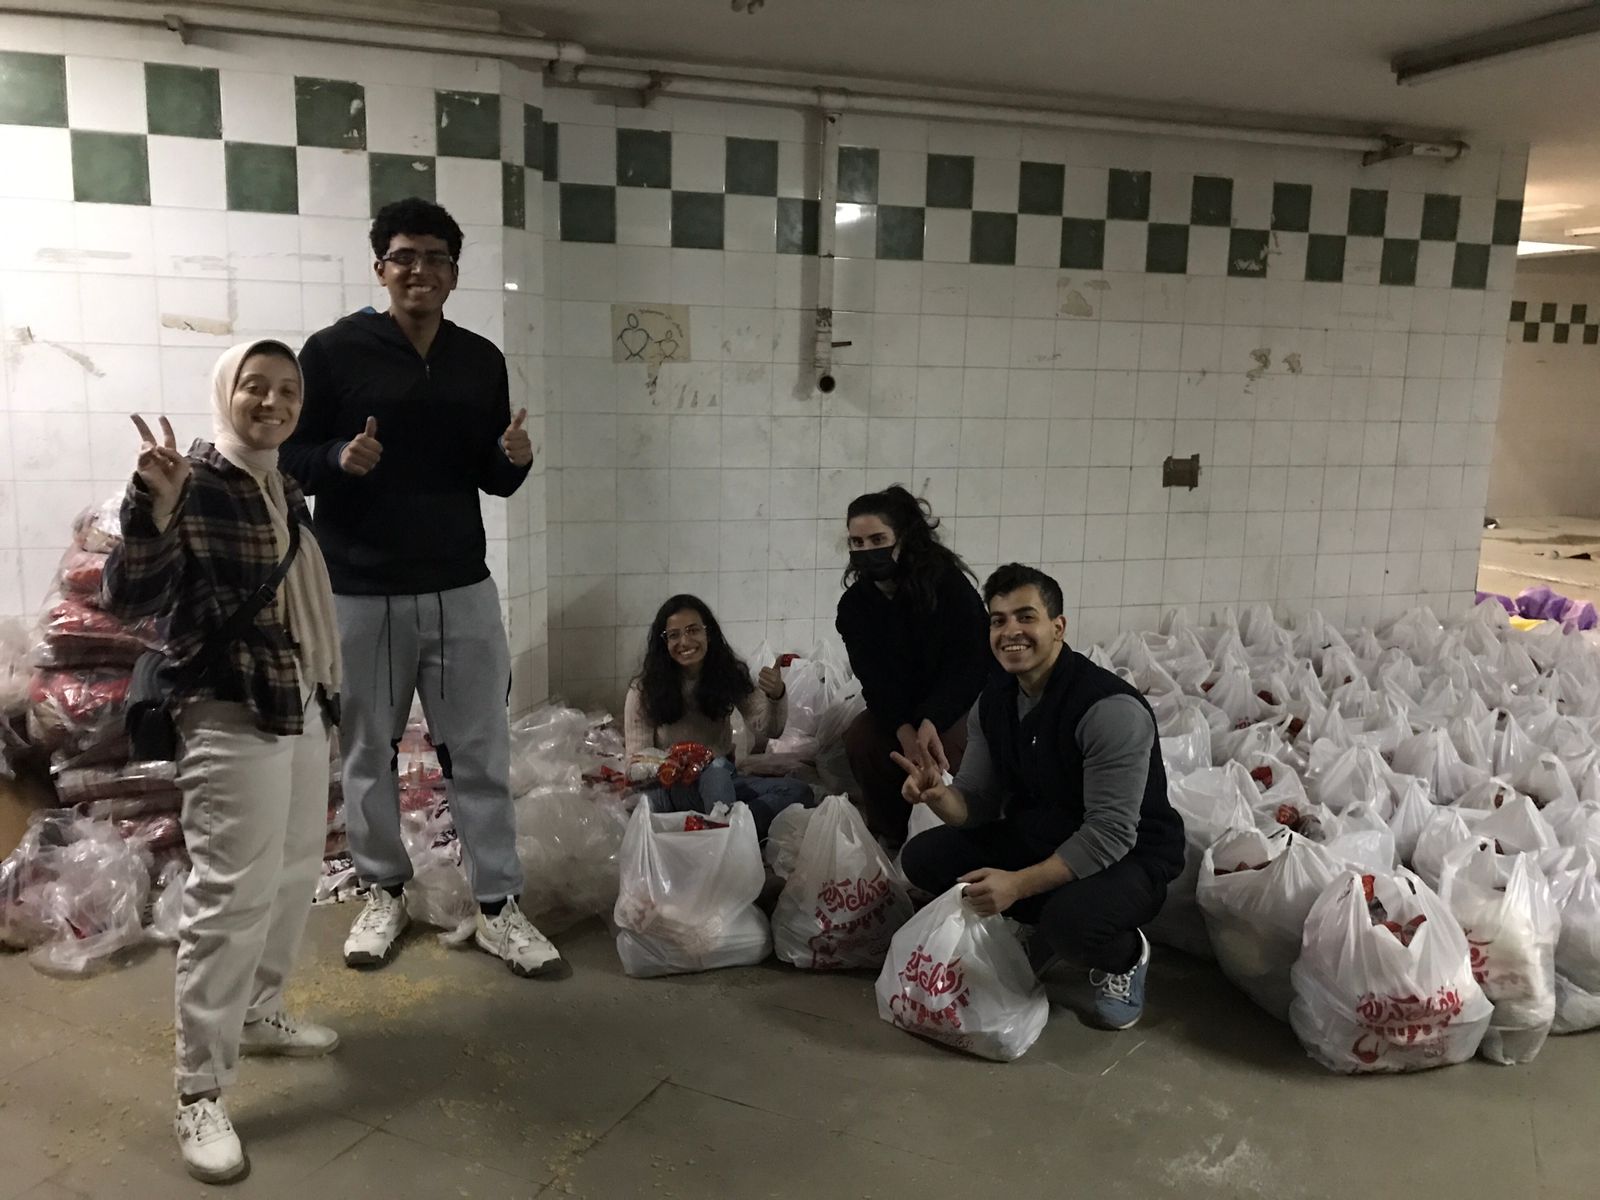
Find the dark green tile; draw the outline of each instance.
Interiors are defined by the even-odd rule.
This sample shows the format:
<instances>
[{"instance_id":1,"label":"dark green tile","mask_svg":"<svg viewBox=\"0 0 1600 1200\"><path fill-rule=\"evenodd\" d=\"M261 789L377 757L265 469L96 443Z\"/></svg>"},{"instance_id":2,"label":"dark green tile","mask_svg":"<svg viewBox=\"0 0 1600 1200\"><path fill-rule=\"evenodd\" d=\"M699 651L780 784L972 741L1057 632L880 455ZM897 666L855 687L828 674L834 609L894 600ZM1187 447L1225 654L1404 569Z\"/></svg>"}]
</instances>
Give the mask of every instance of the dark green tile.
<instances>
[{"instance_id":1,"label":"dark green tile","mask_svg":"<svg viewBox=\"0 0 1600 1200\"><path fill-rule=\"evenodd\" d=\"M545 164L545 137L542 108L538 106L524 104L524 165L533 169L543 171Z\"/></svg>"},{"instance_id":2,"label":"dark green tile","mask_svg":"<svg viewBox=\"0 0 1600 1200\"><path fill-rule=\"evenodd\" d=\"M1146 271L1150 273L1182 274L1187 273L1189 230L1188 225L1153 223L1148 226Z\"/></svg>"},{"instance_id":3,"label":"dark green tile","mask_svg":"<svg viewBox=\"0 0 1600 1200\"><path fill-rule=\"evenodd\" d=\"M558 178L559 148L559 126L555 123L544 123L543 150L544 176L546 182L555 182Z\"/></svg>"},{"instance_id":4,"label":"dark green tile","mask_svg":"<svg viewBox=\"0 0 1600 1200\"><path fill-rule=\"evenodd\" d=\"M837 184L837 201L852 203L876 203L878 195L879 163L878 149L853 146L840 146L839 151L839 164Z\"/></svg>"},{"instance_id":5,"label":"dark green tile","mask_svg":"<svg viewBox=\"0 0 1600 1200\"><path fill-rule=\"evenodd\" d=\"M374 215L387 204L413 197L435 202L437 194L435 159L427 156L369 153L369 184L371 209Z\"/></svg>"},{"instance_id":6,"label":"dark green tile","mask_svg":"<svg viewBox=\"0 0 1600 1200\"><path fill-rule=\"evenodd\" d=\"M67 127L68 117L64 56L0 50L0 124Z\"/></svg>"},{"instance_id":7,"label":"dark green tile","mask_svg":"<svg viewBox=\"0 0 1600 1200\"><path fill-rule=\"evenodd\" d=\"M1520 238L1520 228L1522 220L1522 201L1518 199L1501 199L1496 202L1493 225L1492 245L1516 245Z\"/></svg>"},{"instance_id":8,"label":"dark green tile","mask_svg":"<svg viewBox=\"0 0 1600 1200\"><path fill-rule=\"evenodd\" d=\"M765 196L776 196L778 175L778 142L770 140L729 137L726 141L725 162L725 189L730 194Z\"/></svg>"},{"instance_id":9,"label":"dark green tile","mask_svg":"<svg viewBox=\"0 0 1600 1200\"><path fill-rule=\"evenodd\" d=\"M1308 238L1305 280L1316 282L1342 282L1345 262L1346 238L1340 235L1310 234Z\"/></svg>"},{"instance_id":10,"label":"dark green tile","mask_svg":"<svg viewBox=\"0 0 1600 1200\"><path fill-rule=\"evenodd\" d=\"M719 250L724 248L724 216L725 196L719 193L673 191L671 209L671 245L676 248L689 248Z\"/></svg>"},{"instance_id":11,"label":"dark green tile","mask_svg":"<svg viewBox=\"0 0 1600 1200\"><path fill-rule=\"evenodd\" d=\"M1565 344L1569 342L1569 334L1570 328L1567 324L1559 323L1553 327L1552 334L1552 342L1558 344Z\"/></svg>"},{"instance_id":12,"label":"dark green tile","mask_svg":"<svg viewBox=\"0 0 1600 1200\"><path fill-rule=\"evenodd\" d=\"M971 209L973 202L975 164L972 156L929 154L926 167L926 201L928 207Z\"/></svg>"},{"instance_id":13,"label":"dark green tile","mask_svg":"<svg viewBox=\"0 0 1600 1200\"><path fill-rule=\"evenodd\" d=\"M71 135L71 152L75 201L84 202L135 205L150 205L150 193L146 135L72 130Z\"/></svg>"},{"instance_id":14,"label":"dark green tile","mask_svg":"<svg viewBox=\"0 0 1600 1200\"><path fill-rule=\"evenodd\" d=\"M226 142L225 147L225 163L227 203L229 211L293 214L298 212L297 156L294 147L248 143Z\"/></svg>"},{"instance_id":15,"label":"dark green tile","mask_svg":"<svg viewBox=\"0 0 1600 1200\"><path fill-rule=\"evenodd\" d=\"M1112 219L1137 220L1149 220L1151 177L1150 172L1113 169L1108 173L1107 216Z\"/></svg>"},{"instance_id":16,"label":"dark green tile","mask_svg":"<svg viewBox=\"0 0 1600 1200\"><path fill-rule=\"evenodd\" d=\"M503 227L521 229L526 228L526 191L525 168L516 163L502 163L502 195Z\"/></svg>"},{"instance_id":17,"label":"dark green tile","mask_svg":"<svg viewBox=\"0 0 1600 1200\"><path fill-rule=\"evenodd\" d=\"M672 150L670 132L636 129L618 129L616 133L616 168L617 184L624 186L664 189L671 188Z\"/></svg>"},{"instance_id":18,"label":"dark green tile","mask_svg":"<svg viewBox=\"0 0 1600 1200\"><path fill-rule=\"evenodd\" d=\"M1384 236L1386 221L1387 192L1382 190L1364 189L1351 189L1349 202L1347 232L1351 236L1363 236L1380 237Z\"/></svg>"},{"instance_id":19,"label":"dark green tile","mask_svg":"<svg viewBox=\"0 0 1600 1200\"><path fill-rule=\"evenodd\" d=\"M559 188L560 240L572 242L616 243L616 189L612 186L563 183Z\"/></svg>"},{"instance_id":20,"label":"dark green tile","mask_svg":"<svg viewBox=\"0 0 1600 1200\"><path fill-rule=\"evenodd\" d=\"M924 255L925 210L921 207L877 205L876 255L879 259L911 261L921 261Z\"/></svg>"},{"instance_id":21,"label":"dark green tile","mask_svg":"<svg viewBox=\"0 0 1600 1200\"><path fill-rule=\"evenodd\" d=\"M1393 286L1415 286L1419 253L1419 242L1412 239L1384 239L1380 267L1380 283Z\"/></svg>"},{"instance_id":22,"label":"dark green tile","mask_svg":"<svg viewBox=\"0 0 1600 1200\"><path fill-rule=\"evenodd\" d=\"M1232 222L1232 204L1233 182L1230 178L1201 175L1196 175L1192 185L1191 223L1195 225L1216 226L1229 226Z\"/></svg>"},{"instance_id":23,"label":"dark green tile","mask_svg":"<svg viewBox=\"0 0 1600 1200\"><path fill-rule=\"evenodd\" d=\"M1526 343L1537 343L1539 340L1540 326L1538 323L1525 323L1523 329L1522 341Z\"/></svg>"},{"instance_id":24,"label":"dark green tile","mask_svg":"<svg viewBox=\"0 0 1600 1200\"><path fill-rule=\"evenodd\" d=\"M212 139L222 138L219 72L215 69L156 63L146 63L145 70L148 129L151 134Z\"/></svg>"},{"instance_id":25,"label":"dark green tile","mask_svg":"<svg viewBox=\"0 0 1600 1200\"><path fill-rule=\"evenodd\" d=\"M1452 287L1479 290L1485 289L1487 285L1491 247L1485 244L1457 243L1455 249L1452 277Z\"/></svg>"},{"instance_id":26,"label":"dark green tile","mask_svg":"<svg viewBox=\"0 0 1600 1200\"><path fill-rule=\"evenodd\" d=\"M778 253L812 255L818 252L820 206L818 200L782 197L778 198L776 248Z\"/></svg>"},{"instance_id":27,"label":"dark green tile","mask_svg":"<svg viewBox=\"0 0 1600 1200\"><path fill-rule=\"evenodd\" d=\"M1588 304L1574 304L1571 309L1570 320L1573 324L1584 324L1587 320Z\"/></svg>"},{"instance_id":28,"label":"dark green tile","mask_svg":"<svg viewBox=\"0 0 1600 1200\"><path fill-rule=\"evenodd\" d=\"M1017 214L975 211L971 215L971 240L970 259L972 263L995 265L1016 265Z\"/></svg>"},{"instance_id":29,"label":"dark green tile","mask_svg":"<svg viewBox=\"0 0 1600 1200\"><path fill-rule=\"evenodd\" d=\"M1585 324L1582 342L1586 345L1593 345L1600 344L1600 325L1594 324Z\"/></svg>"},{"instance_id":30,"label":"dark green tile","mask_svg":"<svg viewBox=\"0 0 1600 1200\"><path fill-rule=\"evenodd\" d=\"M1025 214L1059 216L1064 212L1064 166L1060 164L1028 162L1020 164L1019 185L1019 212Z\"/></svg>"},{"instance_id":31,"label":"dark green tile","mask_svg":"<svg viewBox=\"0 0 1600 1200\"><path fill-rule=\"evenodd\" d=\"M1063 219L1060 261L1060 267L1093 270L1103 270L1106 221L1102 220L1068 217Z\"/></svg>"},{"instance_id":32,"label":"dark green tile","mask_svg":"<svg viewBox=\"0 0 1600 1200\"><path fill-rule=\"evenodd\" d=\"M1272 229L1287 232L1309 232L1310 220L1312 201L1312 186L1307 184L1277 182L1274 186L1272 217Z\"/></svg>"},{"instance_id":33,"label":"dark green tile","mask_svg":"<svg viewBox=\"0 0 1600 1200\"><path fill-rule=\"evenodd\" d=\"M1268 231L1236 228L1230 231L1228 266L1228 275L1236 277L1261 277L1267 274L1270 235Z\"/></svg>"},{"instance_id":34,"label":"dark green tile","mask_svg":"<svg viewBox=\"0 0 1600 1200\"><path fill-rule=\"evenodd\" d=\"M1557 320L1558 306L1555 302L1545 302L1540 305L1540 322L1553 322Z\"/></svg>"},{"instance_id":35,"label":"dark green tile","mask_svg":"<svg viewBox=\"0 0 1600 1200\"><path fill-rule=\"evenodd\" d=\"M439 156L485 159L501 158L500 99L497 93L479 92L436 91L436 115Z\"/></svg>"},{"instance_id":36,"label":"dark green tile","mask_svg":"<svg viewBox=\"0 0 1600 1200\"><path fill-rule=\"evenodd\" d=\"M1514 322L1521 322L1525 320L1527 313L1527 301L1516 300L1510 304L1509 321Z\"/></svg>"},{"instance_id":37,"label":"dark green tile","mask_svg":"<svg viewBox=\"0 0 1600 1200\"><path fill-rule=\"evenodd\" d=\"M362 150L366 149L367 131L364 88L359 83L296 76L295 80L297 135L297 144L325 148Z\"/></svg>"},{"instance_id":38,"label":"dark green tile","mask_svg":"<svg viewBox=\"0 0 1600 1200\"><path fill-rule=\"evenodd\" d=\"M1441 194L1427 194L1424 199L1421 226L1421 239L1433 241L1452 241L1456 239L1459 226L1460 196Z\"/></svg>"}]
</instances>

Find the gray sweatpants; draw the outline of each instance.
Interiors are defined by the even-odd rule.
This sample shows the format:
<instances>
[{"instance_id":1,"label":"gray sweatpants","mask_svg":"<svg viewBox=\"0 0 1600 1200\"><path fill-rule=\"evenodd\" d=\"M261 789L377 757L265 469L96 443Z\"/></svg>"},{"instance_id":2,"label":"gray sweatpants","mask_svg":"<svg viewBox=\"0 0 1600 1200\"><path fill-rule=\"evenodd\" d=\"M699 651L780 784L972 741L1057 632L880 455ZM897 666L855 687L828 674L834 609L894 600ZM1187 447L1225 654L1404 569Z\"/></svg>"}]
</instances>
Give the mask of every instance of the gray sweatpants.
<instances>
[{"instance_id":1,"label":"gray sweatpants","mask_svg":"<svg viewBox=\"0 0 1600 1200\"><path fill-rule=\"evenodd\" d=\"M416 692L420 699L444 771L446 793L463 850L463 862L477 900L488 904L520 893L523 885L509 782L510 753L507 705L511 658L493 580L468 587L414 596L335 596L344 663L341 733L343 782L349 842L358 877L371 886L395 887L411 879L412 866L402 840L396 767L398 750Z\"/></svg>"}]
</instances>

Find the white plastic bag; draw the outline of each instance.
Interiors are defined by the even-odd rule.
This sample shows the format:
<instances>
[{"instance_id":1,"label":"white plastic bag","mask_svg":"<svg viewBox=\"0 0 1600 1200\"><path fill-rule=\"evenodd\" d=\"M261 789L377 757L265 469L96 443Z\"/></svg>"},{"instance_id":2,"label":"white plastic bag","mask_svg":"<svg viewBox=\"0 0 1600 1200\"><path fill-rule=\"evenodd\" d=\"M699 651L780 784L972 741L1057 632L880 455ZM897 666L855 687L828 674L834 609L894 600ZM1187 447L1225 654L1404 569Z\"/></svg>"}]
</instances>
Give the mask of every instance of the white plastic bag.
<instances>
[{"instance_id":1,"label":"white plastic bag","mask_svg":"<svg viewBox=\"0 0 1600 1200\"><path fill-rule=\"evenodd\" d=\"M1164 765L1169 777L1186 775L1212 765L1212 735L1210 727L1203 714L1197 707L1185 706L1160 738L1160 746Z\"/></svg>"},{"instance_id":2,"label":"white plastic bag","mask_svg":"<svg viewBox=\"0 0 1600 1200\"><path fill-rule=\"evenodd\" d=\"M1475 784L1487 777L1487 773L1464 762L1445 728L1436 727L1425 730L1402 743L1393 754L1393 766L1396 771L1417 776L1429 784L1432 793L1440 803L1452 803Z\"/></svg>"},{"instance_id":3,"label":"white plastic bag","mask_svg":"<svg viewBox=\"0 0 1600 1200\"><path fill-rule=\"evenodd\" d=\"M1402 776L1406 783L1387 820L1395 841L1396 852L1402 864L1411 866L1419 838L1435 811L1425 784L1414 776Z\"/></svg>"},{"instance_id":4,"label":"white plastic bag","mask_svg":"<svg viewBox=\"0 0 1600 1200\"><path fill-rule=\"evenodd\" d=\"M1440 882L1445 858L1452 850L1473 840L1475 836L1473 829L1487 814L1480 811L1436 806L1427 819L1418 835L1412 855L1412 867L1418 876L1432 888L1437 888Z\"/></svg>"},{"instance_id":5,"label":"white plastic bag","mask_svg":"<svg viewBox=\"0 0 1600 1200\"><path fill-rule=\"evenodd\" d=\"M1206 768L1181 779L1168 780L1169 801L1183 819L1186 845L1185 865L1181 874L1169 884L1166 899L1159 915L1144 928L1149 939L1203 958L1212 955L1203 917L1194 896L1204 852L1216 838L1231 829L1252 829L1256 824L1252 808L1260 793L1242 764L1229 763L1221 767Z\"/></svg>"},{"instance_id":6,"label":"white plastic bag","mask_svg":"<svg viewBox=\"0 0 1600 1200\"><path fill-rule=\"evenodd\" d=\"M930 903L896 932L875 987L880 1018L903 1029L987 1059L1011 1062L1027 1051L1042 1032L1049 1013L1049 1004L1010 922L999 916L980 917L963 901L964 886L958 884Z\"/></svg>"},{"instance_id":7,"label":"white plastic bag","mask_svg":"<svg viewBox=\"0 0 1600 1200\"><path fill-rule=\"evenodd\" d=\"M517 852L526 879L519 906L546 934L557 933L584 918L609 914L615 903L618 887L618 858L628 819L623 796L608 789L585 786L536 787L516 800Z\"/></svg>"},{"instance_id":8,"label":"white plastic bag","mask_svg":"<svg viewBox=\"0 0 1600 1200\"><path fill-rule=\"evenodd\" d=\"M792 805L776 814L769 828L769 833L763 852L766 864L779 879L787 880L793 872L810 822L817 810L800 805Z\"/></svg>"},{"instance_id":9,"label":"white plastic bag","mask_svg":"<svg viewBox=\"0 0 1600 1200\"><path fill-rule=\"evenodd\" d=\"M1481 838L1452 852L1445 860L1440 895L1460 925L1468 940L1473 975L1493 1005L1493 1013L1479 1053L1488 1060L1509 1065L1533 1061L1549 1034L1556 1010L1554 959L1561 921L1546 881L1530 853L1496 854L1494 842Z\"/></svg>"},{"instance_id":10,"label":"white plastic bag","mask_svg":"<svg viewBox=\"0 0 1600 1200\"><path fill-rule=\"evenodd\" d=\"M157 880L155 897L151 905L150 922L145 934L150 941L171 945L178 940L183 896L188 870L182 863L172 859L162 867Z\"/></svg>"},{"instance_id":11,"label":"white plastic bag","mask_svg":"<svg viewBox=\"0 0 1600 1200\"><path fill-rule=\"evenodd\" d=\"M747 805L734 804L726 828L692 828L710 823L695 813L653 814L645 804L637 806L627 828L620 851L621 884L614 912L619 956L627 975L649 977L759 963L771 952L771 933L766 916L754 905L766 881L753 820Z\"/></svg>"},{"instance_id":12,"label":"white plastic bag","mask_svg":"<svg viewBox=\"0 0 1600 1200\"><path fill-rule=\"evenodd\" d=\"M895 931L912 916L912 906L904 886L852 803L845 796L830 796L820 802L807 826L795 865L772 914L774 951L779 958L805 969L880 968Z\"/></svg>"},{"instance_id":13,"label":"white plastic bag","mask_svg":"<svg viewBox=\"0 0 1600 1200\"><path fill-rule=\"evenodd\" d=\"M1594 856L1579 850L1573 856L1573 867L1552 877L1553 896L1561 916L1561 931L1555 954L1556 1010L1551 1033L1564 1034L1600 1027L1600 877Z\"/></svg>"},{"instance_id":14,"label":"white plastic bag","mask_svg":"<svg viewBox=\"0 0 1600 1200\"><path fill-rule=\"evenodd\" d=\"M1465 936L1437 895L1412 873L1402 870L1392 875L1368 876L1375 904L1370 907L1362 876L1352 872L1333 882L1313 904L1305 925L1301 953L1292 970L1291 1026L1311 1057L1332 1071L1347 1073L1405 1072L1464 1062L1478 1050L1493 1010L1471 973Z\"/></svg>"},{"instance_id":15,"label":"white plastic bag","mask_svg":"<svg viewBox=\"0 0 1600 1200\"><path fill-rule=\"evenodd\" d=\"M1225 833L1204 853L1197 886L1197 901L1203 913L1216 959L1224 974L1262 1008L1280 1020L1287 1021L1292 994L1290 971L1299 954L1306 917L1317 898L1344 870L1322 847L1284 829L1270 837L1254 829Z\"/></svg>"}]
</instances>

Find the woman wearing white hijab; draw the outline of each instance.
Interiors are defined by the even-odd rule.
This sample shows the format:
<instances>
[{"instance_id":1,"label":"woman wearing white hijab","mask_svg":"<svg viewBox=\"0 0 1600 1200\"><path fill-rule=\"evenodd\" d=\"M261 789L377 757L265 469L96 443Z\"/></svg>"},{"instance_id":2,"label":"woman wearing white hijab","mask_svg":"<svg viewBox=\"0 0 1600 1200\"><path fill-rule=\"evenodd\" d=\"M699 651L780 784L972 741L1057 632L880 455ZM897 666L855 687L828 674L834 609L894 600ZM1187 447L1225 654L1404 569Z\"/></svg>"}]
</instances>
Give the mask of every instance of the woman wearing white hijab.
<instances>
[{"instance_id":1,"label":"woman wearing white hijab","mask_svg":"<svg viewBox=\"0 0 1600 1200\"><path fill-rule=\"evenodd\" d=\"M336 721L340 665L330 584L300 489L277 470L277 449L294 429L301 407L301 377L293 351L275 340L235 346L220 357L213 372L213 445L198 442L183 456L165 416L158 437L138 415L133 418L143 442L122 509L123 542L106 568L106 593L112 609L126 616L163 615L171 622L167 653L175 678L170 706L178 726L184 836L193 864L185 886L176 966L177 1134L188 1172L207 1183L238 1179L249 1163L220 1099L242 1052L310 1056L329 1053L339 1042L334 1031L288 1018L281 997L304 930L324 847L329 766L328 729ZM290 548L298 524L298 545L285 578L244 635L221 649L205 643L266 584Z\"/></svg>"}]
</instances>

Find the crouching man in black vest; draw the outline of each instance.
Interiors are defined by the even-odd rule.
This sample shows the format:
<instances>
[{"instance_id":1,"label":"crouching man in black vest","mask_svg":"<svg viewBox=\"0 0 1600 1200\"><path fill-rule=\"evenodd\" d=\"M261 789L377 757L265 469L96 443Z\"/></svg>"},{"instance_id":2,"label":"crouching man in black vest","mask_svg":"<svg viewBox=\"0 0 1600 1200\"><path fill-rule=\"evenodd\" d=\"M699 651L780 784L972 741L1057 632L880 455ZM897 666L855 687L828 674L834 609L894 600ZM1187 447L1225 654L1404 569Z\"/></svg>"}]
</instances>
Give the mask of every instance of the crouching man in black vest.
<instances>
[{"instance_id":1,"label":"crouching man in black vest","mask_svg":"<svg viewBox=\"0 0 1600 1200\"><path fill-rule=\"evenodd\" d=\"M1185 861L1182 820L1170 805L1153 712L1133 687L1066 646L1062 593L1056 581L1036 568L1010 563L994 572L984 585L992 649L1005 673L994 676L970 715L967 753L952 785L946 787L937 768L899 762L909 774L902 793L911 804L927 804L945 823L915 837L903 848L903 868L913 884L935 895L965 882L967 902L981 915L1006 912L1037 929L1029 954L1041 972L1058 958L1090 968L1095 1018L1108 1029L1128 1029L1142 1014L1150 947L1139 927L1154 918Z\"/></svg>"}]
</instances>

